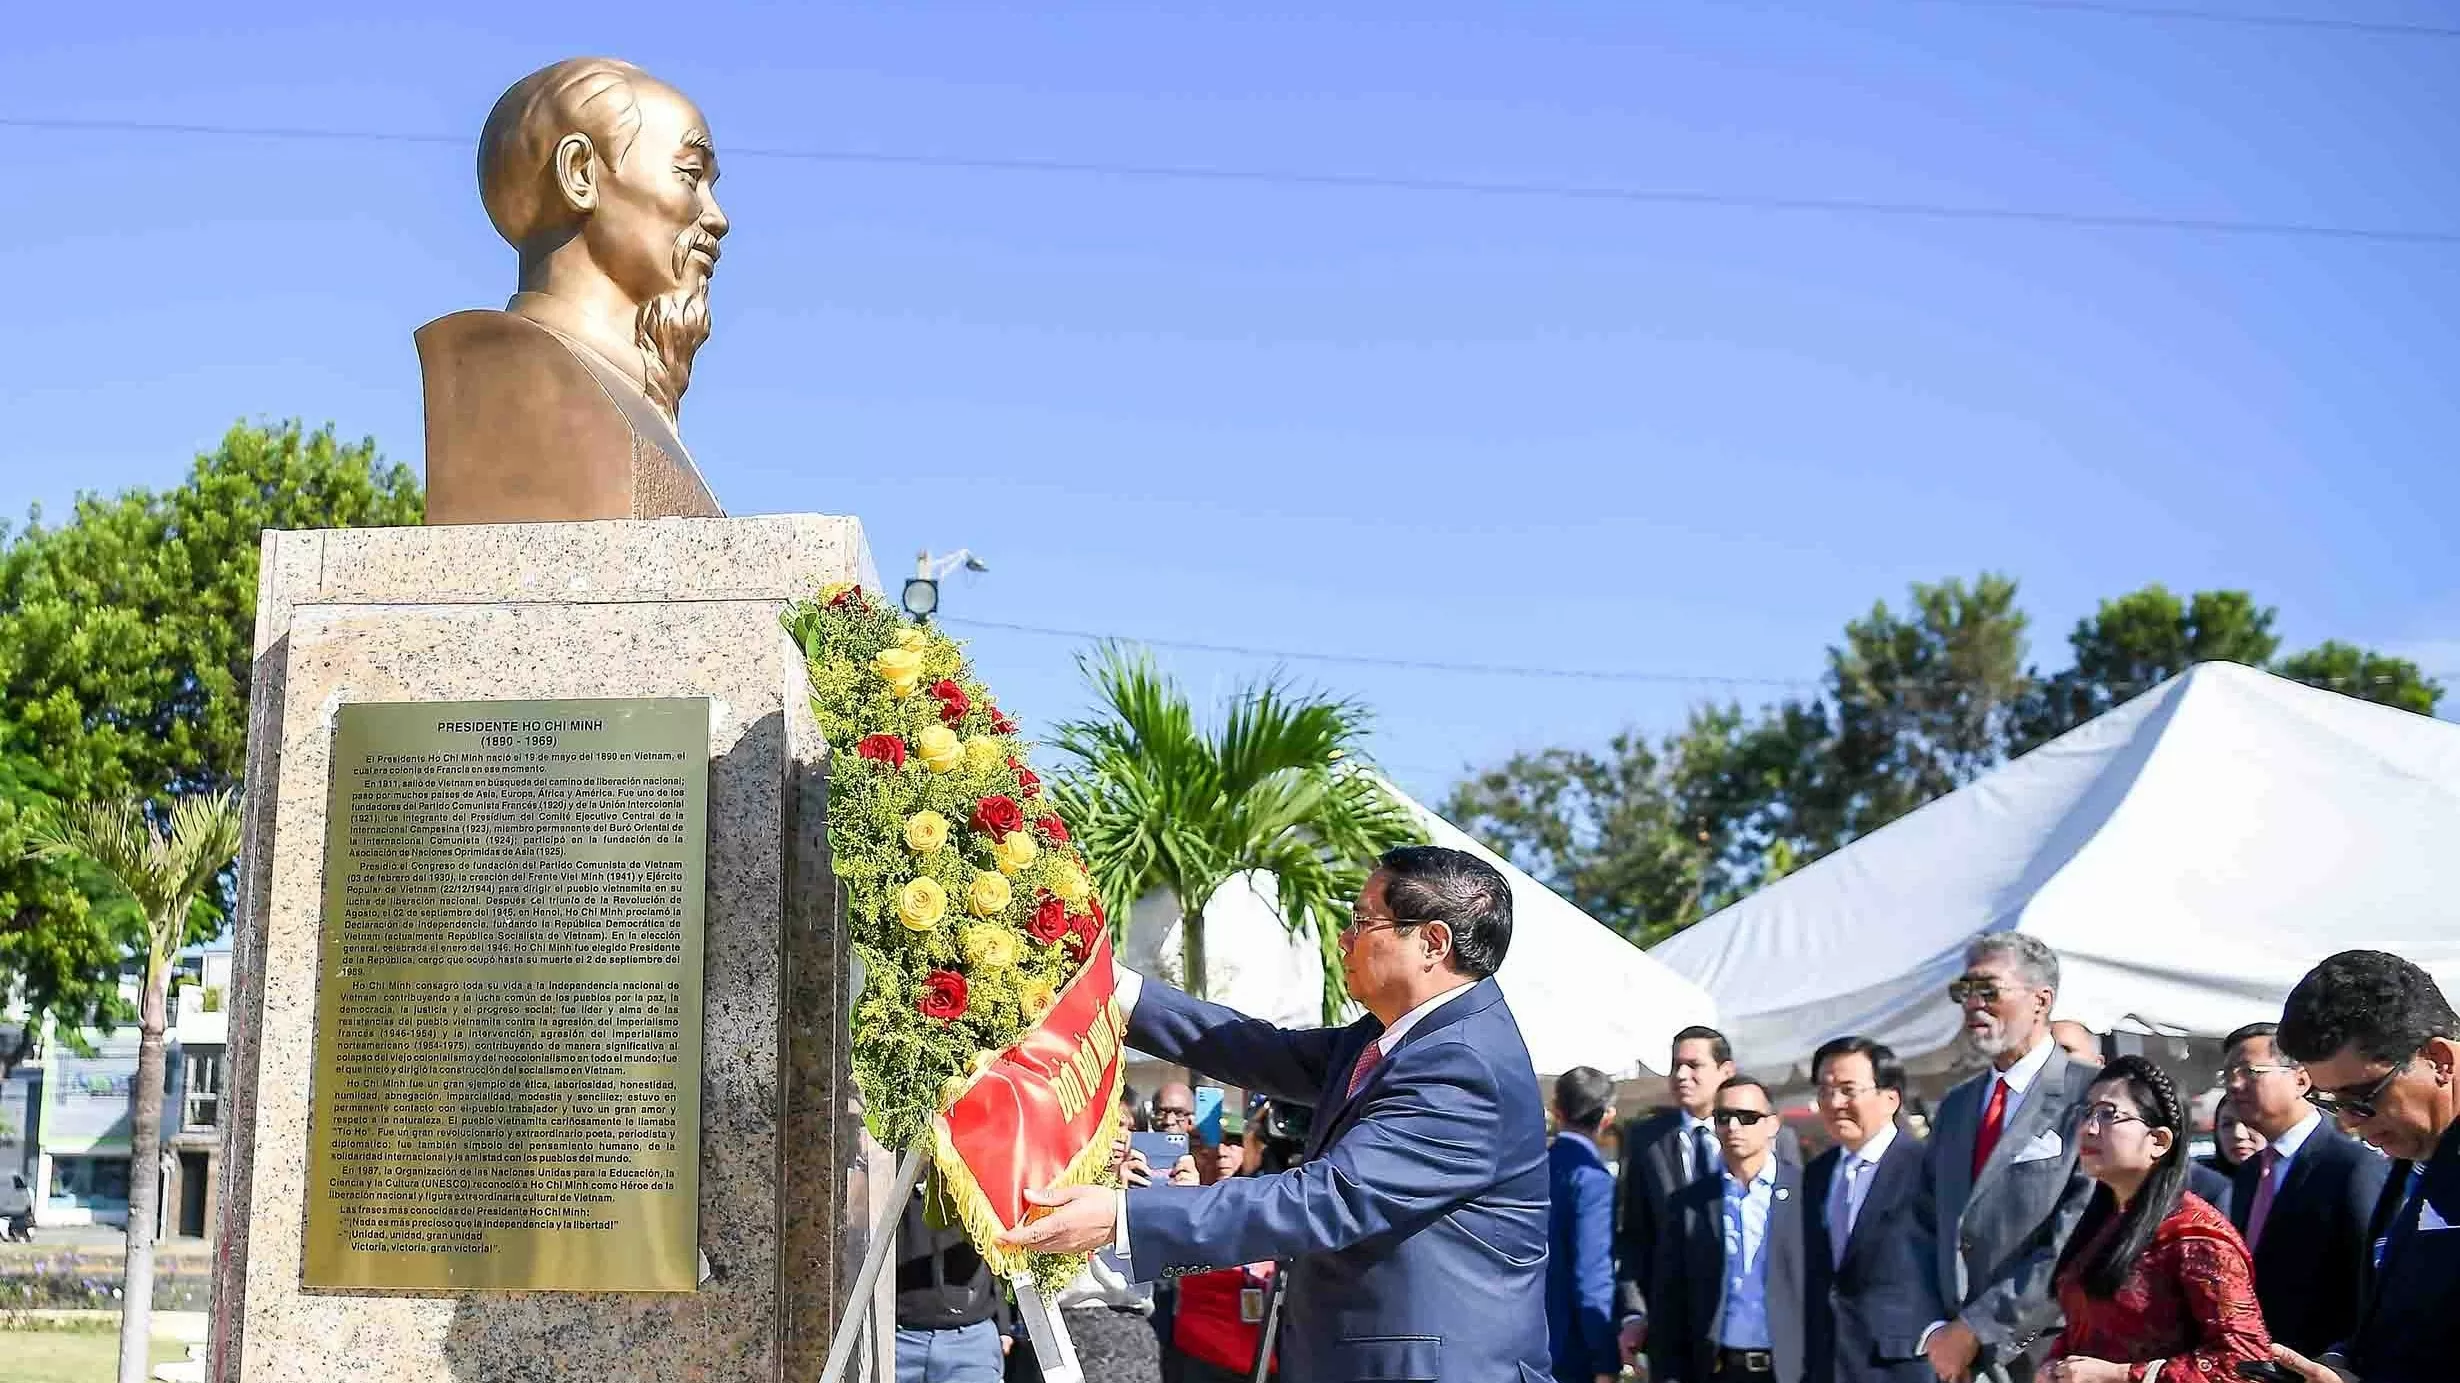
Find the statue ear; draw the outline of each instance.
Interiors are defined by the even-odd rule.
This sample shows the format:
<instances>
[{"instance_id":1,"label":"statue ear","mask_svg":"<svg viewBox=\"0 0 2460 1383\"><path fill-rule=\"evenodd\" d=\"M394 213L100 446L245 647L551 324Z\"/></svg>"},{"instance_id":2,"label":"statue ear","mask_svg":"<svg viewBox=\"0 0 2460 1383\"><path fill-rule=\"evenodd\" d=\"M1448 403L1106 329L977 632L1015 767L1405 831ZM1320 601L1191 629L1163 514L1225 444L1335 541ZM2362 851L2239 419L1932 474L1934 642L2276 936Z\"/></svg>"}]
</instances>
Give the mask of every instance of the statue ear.
<instances>
[{"instance_id":1,"label":"statue ear","mask_svg":"<svg viewBox=\"0 0 2460 1383\"><path fill-rule=\"evenodd\" d=\"M594 147L588 135L575 132L563 136L554 149L551 168L556 185L568 207L575 212L591 212L595 207L597 170Z\"/></svg>"}]
</instances>

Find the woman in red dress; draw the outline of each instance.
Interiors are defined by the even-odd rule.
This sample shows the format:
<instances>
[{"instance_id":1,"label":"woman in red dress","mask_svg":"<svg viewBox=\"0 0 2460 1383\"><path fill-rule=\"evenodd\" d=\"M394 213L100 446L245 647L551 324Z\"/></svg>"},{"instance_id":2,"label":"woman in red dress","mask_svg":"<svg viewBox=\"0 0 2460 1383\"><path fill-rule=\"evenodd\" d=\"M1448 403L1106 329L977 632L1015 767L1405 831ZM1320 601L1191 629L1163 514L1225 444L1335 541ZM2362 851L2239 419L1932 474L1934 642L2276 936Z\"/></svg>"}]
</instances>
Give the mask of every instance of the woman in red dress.
<instances>
[{"instance_id":1,"label":"woman in red dress","mask_svg":"<svg viewBox=\"0 0 2460 1383\"><path fill-rule=\"evenodd\" d=\"M2112 1060L2089 1091L2078 1131L2080 1164L2101 1184L2062 1257L2055 1282L2066 1323L2043 1377L2054 1383L2238 1383L2237 1364L2272 1359L2270 1340L2254 1293L2250 1253L2226 1216L2187 1190L2187 1113L2169 1075L2139 1056Z\"/></svg>"}]
</instances>

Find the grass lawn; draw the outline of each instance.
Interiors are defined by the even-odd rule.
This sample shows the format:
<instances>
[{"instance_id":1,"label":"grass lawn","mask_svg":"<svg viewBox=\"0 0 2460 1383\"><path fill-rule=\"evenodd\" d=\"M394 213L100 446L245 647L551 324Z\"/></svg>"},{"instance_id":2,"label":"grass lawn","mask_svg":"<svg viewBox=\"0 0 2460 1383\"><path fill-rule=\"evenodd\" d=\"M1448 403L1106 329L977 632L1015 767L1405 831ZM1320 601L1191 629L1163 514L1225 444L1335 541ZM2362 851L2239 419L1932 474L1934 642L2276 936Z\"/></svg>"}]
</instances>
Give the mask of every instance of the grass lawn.
<instances>
[{"instance_id":1,"label":"grass lawn","mask_svg":"<svg viewBox=\"0 0 2460 1383\"><path fill-rule=\"evenodd\" d=\"M0 1332L0 1375L10 1383L113 1383L116 1373L118 1343L116 1333L40 1330L13 1330ZM161 1363L186 1358L186 1346L157 1338L152 1343L152 1362Z\"/></svg>"}]
</instances>

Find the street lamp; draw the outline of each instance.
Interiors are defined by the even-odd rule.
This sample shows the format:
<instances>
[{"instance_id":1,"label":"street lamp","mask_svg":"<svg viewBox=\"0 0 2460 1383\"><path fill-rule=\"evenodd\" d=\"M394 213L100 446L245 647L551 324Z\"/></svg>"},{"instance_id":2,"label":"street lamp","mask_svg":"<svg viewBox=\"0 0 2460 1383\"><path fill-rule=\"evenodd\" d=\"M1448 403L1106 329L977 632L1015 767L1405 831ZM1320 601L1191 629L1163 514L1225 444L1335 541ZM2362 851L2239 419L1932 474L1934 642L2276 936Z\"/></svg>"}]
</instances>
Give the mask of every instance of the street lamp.
<instances>
[{"instance_id":1,"label":"street lamp","mask_svg":"<svg viewBox=\"0 0 2460 1383\"><path fill-rule=\"evenodd\" d=\"M973 573L988 572L987 564L965 548L935 559L927 548L918 554L916 574L905 582L902 594L902 604L907 613L918 620L927 622L938 609L940 580L960 568Z\"/></svg>"}]
</instances>

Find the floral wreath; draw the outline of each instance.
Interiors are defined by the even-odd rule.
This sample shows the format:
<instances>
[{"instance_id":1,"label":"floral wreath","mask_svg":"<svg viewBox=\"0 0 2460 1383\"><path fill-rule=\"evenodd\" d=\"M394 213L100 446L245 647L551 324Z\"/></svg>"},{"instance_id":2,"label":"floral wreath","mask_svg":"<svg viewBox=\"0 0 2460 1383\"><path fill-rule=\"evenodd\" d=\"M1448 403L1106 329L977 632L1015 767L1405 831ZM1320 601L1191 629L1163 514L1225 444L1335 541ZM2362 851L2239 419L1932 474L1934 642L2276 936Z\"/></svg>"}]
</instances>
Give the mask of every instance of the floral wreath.
<instances>
[{"instance_id":1,"label":"floral wreath","mask_svg":"<svg viewBox=\"0 0 2460 1383\"><path fill-rule=\"evenodd\" d=\"M945 1193L973 1186L948 1165L953 1154L934 1122L987 1065L1043 1017L1109 926L1085 861L1036 774L1027 766L1015 723L998 709L956 644L848 582L788 608L784 622L806 658L815 715L831 753L828 824L833 872L844 892L847 933L865 979L853 1013L851 1064L870 1131L887 1148L933 1150L942 1169L940 1214L953 1209L984 1256L1003 1268L1025 1268L1019 1256L990 1244L1000 1228L984 1208ZM1105 1130L1062 1184L1107 1179L1116 1103ZM1036 1278L1054 1291L1082 1269L1084 1255L1038 1256L1029 1264Z\"/></svg>"}]
</instances>

